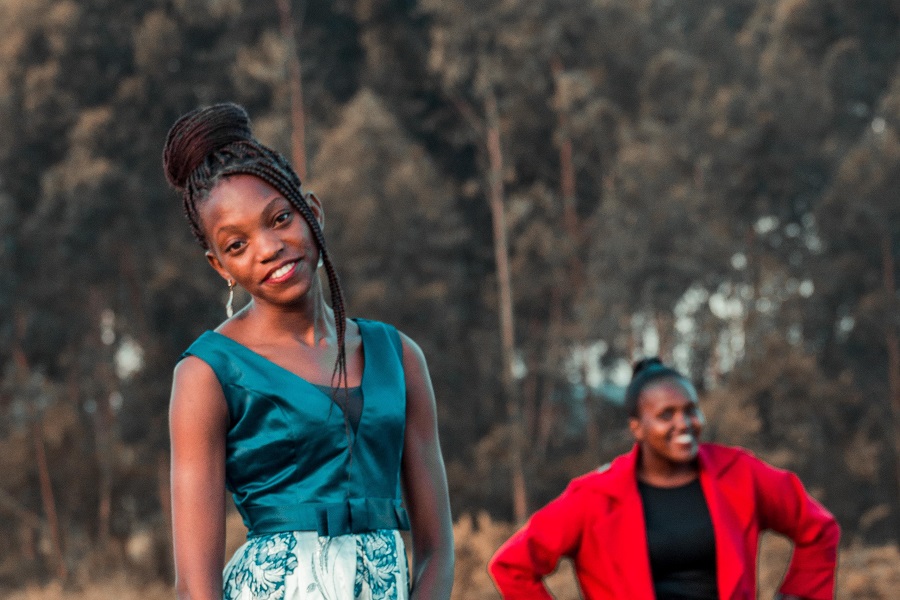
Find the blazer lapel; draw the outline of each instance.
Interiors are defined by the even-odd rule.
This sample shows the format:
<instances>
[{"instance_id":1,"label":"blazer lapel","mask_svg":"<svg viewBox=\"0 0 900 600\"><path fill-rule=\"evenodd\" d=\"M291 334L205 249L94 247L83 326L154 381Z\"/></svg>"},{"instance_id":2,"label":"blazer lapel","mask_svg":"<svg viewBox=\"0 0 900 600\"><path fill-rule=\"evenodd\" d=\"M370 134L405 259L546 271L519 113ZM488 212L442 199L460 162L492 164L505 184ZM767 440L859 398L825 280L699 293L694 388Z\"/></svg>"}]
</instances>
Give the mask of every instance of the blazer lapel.
<instances>
[{"instance_id":1,"label":"blazer lapel","mask_svg":"<svg viewBox=\"0 0 900 600\"><path fill-rule=\"evenodd\" d=\"M643 509L637 486L636 468L637 452L636 448L616 461L611 466L610 481L608 490L615 507L610 514L607 527L610 544L609 550L614 556L614 563L620 572L624 587L622 596L634 600L654 600L654 595Z\"/></svg>"},{"instance_id":2,"label":"blazer lapel","mask_svg":"<svg viewBox=\"0 0 900 600\"><path fill-rule=\"evenodd\" d=\"M730 463L719 463L708 446L701 445L699 457L701 486L705 496L713 525L716 547L716 555L718 586L721 600L730 600L739 586L744 575L744 525L733 508L731 499L729 499L718 480L720 474Z\"/></svg>"}]
</instances>

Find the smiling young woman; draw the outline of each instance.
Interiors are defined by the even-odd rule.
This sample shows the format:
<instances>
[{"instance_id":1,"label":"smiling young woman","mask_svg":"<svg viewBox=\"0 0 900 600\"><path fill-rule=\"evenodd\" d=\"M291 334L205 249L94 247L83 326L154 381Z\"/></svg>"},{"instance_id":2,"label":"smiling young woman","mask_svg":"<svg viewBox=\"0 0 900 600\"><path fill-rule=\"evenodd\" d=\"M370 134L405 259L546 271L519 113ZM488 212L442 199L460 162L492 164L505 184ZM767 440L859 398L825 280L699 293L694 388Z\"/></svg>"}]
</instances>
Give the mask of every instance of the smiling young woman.
<instances>
[{"instance_id":1,"label":"smiling young woman","mask_svg":"<svg viewBox=\"0 0 900 600\"><path fill-rule=\"evenodd\" d=\"M228 178L228 185L219 185L211 191L206 201L198 207L198 213L205 228L209 231L210 247L206 254L207 260L222 277L247 290L255 304L291 307L323 297L316 272L319 254L309 227L290 203L272 186L253 175L237 174ZM324 226L321 205L315 195L308 193L303 196L320 228Z\"/></svg>"},{"instance_id":2,"label":"smiling young woman","mask_svg":"<svg viewBox=\"0 0 900 600\"><path fill-rule=\"evenodd\" d=\"M770 466L744 450L699 441L704 422L694 387L682 374L653 358L638 362L624 399L635 448L597 471L575 479L561 496L536 512L528 523L497 551L488 567L504 599L551 598L541 580L555 569L561 556L572 557L585 600L755 600L758 538L764 529L779 532L794 541L794 555L781 587L781 598L833 599L839 529L832 515L807 493L795 474Z\"/></svg>"},{"instance_id":3,"label":"smiling young woman","mask_svg":"<svg viewBox=\"0 0 900 600\"><path fill-rule=\"evenodd\" d=\"M229 103L194 110L180 118L169 131L164 154L166 177L182 194L185 212L210 265L233 288L240 285L252 297L248 305L199 337L185 352L175 369L170 408L174 548L178 597L193 600L310 600L445 599L450 597L453 569L452 529L445 472L437 436L435 400L424 356L417 344L388 324L346 317L342 291L324 239L324 209L316 196L306 191L285 158L254 139L245 110ZM229 490L250 534L222 571L225 533L223 495ZM409 571L400 529L412 529L413 568ZM323 268L330 290L330 306L317 271Z\"/></svg>"}]
</instances>

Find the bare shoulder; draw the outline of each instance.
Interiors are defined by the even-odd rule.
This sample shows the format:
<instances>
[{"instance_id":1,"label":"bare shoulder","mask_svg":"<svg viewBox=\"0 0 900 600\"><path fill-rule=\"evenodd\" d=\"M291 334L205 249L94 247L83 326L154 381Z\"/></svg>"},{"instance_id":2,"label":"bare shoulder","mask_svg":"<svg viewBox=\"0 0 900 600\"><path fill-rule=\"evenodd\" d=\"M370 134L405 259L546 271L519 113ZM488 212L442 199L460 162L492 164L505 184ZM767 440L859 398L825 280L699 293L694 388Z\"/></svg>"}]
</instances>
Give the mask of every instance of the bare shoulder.
<instances>
[{"instance_id":1,"label":"bare shoulder","mask_svg":"<svg viewBox=\"0 0 900 600\"><path fill-rule=\"evenodd\" d=\"M402 362L406 386L407 414L408 424L412 424L422 421L429 429L433 428L436 417L436 401L425 356L420 346L408 336L400 332L400 336L403 350Z\"/></svg>"},{"instance_id":2,"label":"bare shoulder","mask_svg":"<svg viewBox=\"0 0 900 600\"><path fill-rule=\"evenodd\" d=\"M212 367L206 361L194 356L186 356L176 365L173 375L173 384L170 402L170 418L177 419L183 414L185 418L196 419L200 417L213 417L227 418L227 411L224 394L220 383Z\"/></svg>"},{"instance_id":3,"label":"bare shoulder","mask_svg":"<svg viewBox=\"0 0 900 600\"><path fill-rule=\"evenodd\" d=\"M428 378L428 371L427 362L424 353L419 345L409 336L398 330L403 350L403 356L402 361L408 385L410 382L410 378Z\"/></svg>"},{"instance_id":4,"label":"bare shoulder","mask_svg":"<svg viewBox=\"0 0 900 600\"><path fill-rule=\"evenodd\" d=\"M182 380L199 378L209 380L217 380L216 376L211 366L204 360L196 356L187 355L176 364L173 376L175 380Z\"/></svg>"},{"instance_id":5,"label":"bare shoulder","mask_svg":"<svg viewBox=\"0 0 900 600\"><path fill-rule=\"evenodd\" d=\"M424 354L422 351L420 346L410 337L402 331L398 330L399 337L400 337L404 352L404 361L408 358L420 358L424 361Z\"/></svg>"},{"instance_id":6,"label":"bare shoulder","mask_svg":"<svg viewBox=\"0 0 900 600\"><path fill-rule=\"evenodd\" d=\"M213 369L207 362L196 356L186 356L176 364L173 375L173 400L176 395L176 392L186 388L195 391L201 391L205 388L213 388L208 391L215 391L216 389L221 393L221 386Z\"/></svg>"}]
</instances>

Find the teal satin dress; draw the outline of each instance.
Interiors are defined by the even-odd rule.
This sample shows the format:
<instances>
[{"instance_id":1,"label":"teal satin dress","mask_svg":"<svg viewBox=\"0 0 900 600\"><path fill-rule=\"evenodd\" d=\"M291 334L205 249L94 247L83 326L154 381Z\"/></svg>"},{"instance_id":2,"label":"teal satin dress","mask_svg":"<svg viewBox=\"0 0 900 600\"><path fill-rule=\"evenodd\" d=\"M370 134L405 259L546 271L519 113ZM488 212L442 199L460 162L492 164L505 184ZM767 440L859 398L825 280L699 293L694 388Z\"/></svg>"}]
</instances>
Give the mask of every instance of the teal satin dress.
<instances>
[{"instance_id":1,"label":"teal satin dress","mask_svg":"<svg viewBox=\"0 0 900 600\"><path fill-rule=\"evenodd\" d=\"M408 598L409 582L405 551L399 531L410 527L402 502L400 476L405 424L406 395L401 342L397 330L385 323L356 319L362 338L364 365L361 387L353 391L363 406L354 425L348 428L343 412L327 389L314 385L228 337L210 330L201 335L182 356L196 356L211 366L223 388L230 420L226 440L226 488L230 491L248 530L248 539L226 566L224 596L227 600L339 600Z\"/></svg>"}]
</instances>

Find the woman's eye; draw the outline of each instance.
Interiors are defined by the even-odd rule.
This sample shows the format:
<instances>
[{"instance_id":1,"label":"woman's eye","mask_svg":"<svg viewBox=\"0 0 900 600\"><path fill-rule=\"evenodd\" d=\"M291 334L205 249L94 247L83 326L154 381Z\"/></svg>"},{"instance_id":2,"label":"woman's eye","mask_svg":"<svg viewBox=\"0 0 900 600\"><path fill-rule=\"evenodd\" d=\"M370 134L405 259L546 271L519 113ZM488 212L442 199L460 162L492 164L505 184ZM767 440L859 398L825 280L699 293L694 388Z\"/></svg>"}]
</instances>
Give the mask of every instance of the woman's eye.
<instances>
[{"instance_id":1,"label":"woman's eye","mask_svg":"<svg viewBox=\"0 0 900 600\"><path fill-rule=\"evenodd\" d=\"M228 253L233 253L242 249L244 245L243 241L238 240L230 243L226 245L225 250Z\"/></svg>"},{"instance_id":2,"label":"woman's eye","mask_svg":"<svg viewBox=\"0 0 900 600\"><path fill-rule=\"evenodd\" d=\"M275 224L281 224L286 222L290 220L291 216L292 216L290 211L285 211L280 213L276 216L274 220Z\"/></svg>"}]
</instances>

